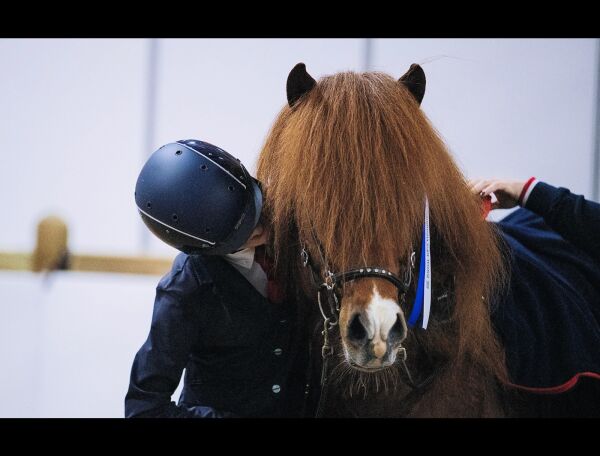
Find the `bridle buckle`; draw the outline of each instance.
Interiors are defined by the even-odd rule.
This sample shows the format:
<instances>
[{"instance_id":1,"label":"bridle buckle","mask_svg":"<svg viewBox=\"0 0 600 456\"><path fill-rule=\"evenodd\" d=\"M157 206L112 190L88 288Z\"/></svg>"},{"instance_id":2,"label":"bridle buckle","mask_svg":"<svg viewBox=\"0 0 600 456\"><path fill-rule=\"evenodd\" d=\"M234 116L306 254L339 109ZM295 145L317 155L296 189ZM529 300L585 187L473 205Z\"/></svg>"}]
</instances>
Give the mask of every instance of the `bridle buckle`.
<instances>
[{"instance_id":1,"label":"bridle buckle","mask_svg":"<svg viewBox=\"0 0 600 456\"><path fill-rule=\"evenodd\" d=\"M322 284L328 289L326 290L330 291L334 290L335 286L335 274L328 270L324 279L324 283Z\"/></svg>"},{"instance_id":2,"label":"bridle buckle","mask_svg":"<svg viewBox=\"0 0 600 456\"><path fill-rule=\"evenodd\" d=\"M301 249L301 250L300 254L303 266L303 267L307 267L309 260L309 255L307 251L305 246L303 245Z\"/></svg>"}]
</instances>

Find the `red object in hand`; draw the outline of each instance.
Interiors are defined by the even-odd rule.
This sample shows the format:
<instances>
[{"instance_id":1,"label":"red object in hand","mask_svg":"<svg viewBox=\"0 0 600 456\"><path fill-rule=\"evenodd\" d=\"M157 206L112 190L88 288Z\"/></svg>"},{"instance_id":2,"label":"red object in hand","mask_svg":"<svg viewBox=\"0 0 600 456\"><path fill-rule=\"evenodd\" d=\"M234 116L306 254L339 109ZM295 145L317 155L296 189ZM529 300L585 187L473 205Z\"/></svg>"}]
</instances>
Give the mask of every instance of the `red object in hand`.
<instances>
[{"instance_id":1,"label":"red object in hand","mask_svg":"<svg viewBox=\"0 0 600 456\"><path fill-rule=\"evenodd\" d=\"M491 195L487 195L482 197L482 213L483 219L486 219L488 215L492 208L492 199Z\"/></svg>"}]
</instances>

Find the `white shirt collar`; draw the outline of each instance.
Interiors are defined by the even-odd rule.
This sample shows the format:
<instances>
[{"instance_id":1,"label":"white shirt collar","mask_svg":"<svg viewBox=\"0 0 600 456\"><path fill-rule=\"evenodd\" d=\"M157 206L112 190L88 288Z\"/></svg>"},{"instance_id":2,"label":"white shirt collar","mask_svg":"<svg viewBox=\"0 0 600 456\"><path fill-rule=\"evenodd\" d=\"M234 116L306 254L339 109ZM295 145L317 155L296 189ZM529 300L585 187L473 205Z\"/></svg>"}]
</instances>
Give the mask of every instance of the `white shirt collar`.
<instances>
[{"instance_id":1,"label":"white shirt collar","mask_svg":"<svg viewBox=\"0 0 600 456\"><path fill-rule=\"evenodd\" d=\"M224 255L225 259L231 263L239 266L246 269L251 269L254 262L255 248L253 247L251 248L247 248L231 254Z\"/></svg>"}]
</instances>

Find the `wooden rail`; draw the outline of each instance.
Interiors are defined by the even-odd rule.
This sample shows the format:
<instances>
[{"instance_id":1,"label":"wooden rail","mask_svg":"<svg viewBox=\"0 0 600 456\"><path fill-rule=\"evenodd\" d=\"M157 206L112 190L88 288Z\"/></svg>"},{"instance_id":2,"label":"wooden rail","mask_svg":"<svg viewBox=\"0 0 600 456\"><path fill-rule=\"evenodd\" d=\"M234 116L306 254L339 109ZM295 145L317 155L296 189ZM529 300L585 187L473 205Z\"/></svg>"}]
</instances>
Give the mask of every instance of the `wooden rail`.
<instances>
[{"instance_id":1,"label":"wooden rail","mask_svg":"<svg viewBox=\"0 0 600 456\"><path fill-rule=\"evenodd\" d=\"M0 270L27 270L36 272L56 270L92 271L104 272L163 275L170 270L175 254L170 258L146 256L111 256L76 254L70 252L67 245L68 233L66 225L59 217L50 216L41 220L38 225L36 246L33 253L13 252L0 252Z\"/></svg>"},{"instance_id":2,"label":"wooden rail","mask_svg":"<svg viewBox=\"0 0 600 456\"><path fill-rule=\"evenodd\" d=\"M163 275L170 270L173 260L168 258L144 256L111 256L89 255L74 255L68 255L68 266L65 268L54 268L51 270L62 269L77 271L90 271L120 273L146 274L153 275ZM17 252L0 252L0 270L24 270L33 271L32 265L33 261L32 254Z\"/></svg>"}]
</instances>

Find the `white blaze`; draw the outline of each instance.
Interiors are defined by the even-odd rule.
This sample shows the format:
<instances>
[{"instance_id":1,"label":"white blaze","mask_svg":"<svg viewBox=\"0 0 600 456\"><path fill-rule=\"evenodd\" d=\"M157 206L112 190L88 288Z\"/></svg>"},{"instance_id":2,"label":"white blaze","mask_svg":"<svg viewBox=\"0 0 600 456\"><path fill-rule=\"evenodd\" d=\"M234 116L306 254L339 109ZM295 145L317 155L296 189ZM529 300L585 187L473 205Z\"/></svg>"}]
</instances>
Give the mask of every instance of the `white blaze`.
<instances>
[{"instance_id":1,"label":"white blaze","mask_svg":"<svg viewBox=\"0 0 600 456\"><path fill-rule=\"evenodd\" d=\"M395 323L397 319L397 314L401 311L399 306L393 299L384 298L379 294L376 286L374 284L372 298L367 307L367 311L360 315L359 319L365 328L369 339L375 344L379 342L385 342L392 327Z\"/></svg>"}]
</instances>

